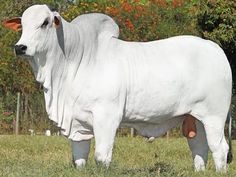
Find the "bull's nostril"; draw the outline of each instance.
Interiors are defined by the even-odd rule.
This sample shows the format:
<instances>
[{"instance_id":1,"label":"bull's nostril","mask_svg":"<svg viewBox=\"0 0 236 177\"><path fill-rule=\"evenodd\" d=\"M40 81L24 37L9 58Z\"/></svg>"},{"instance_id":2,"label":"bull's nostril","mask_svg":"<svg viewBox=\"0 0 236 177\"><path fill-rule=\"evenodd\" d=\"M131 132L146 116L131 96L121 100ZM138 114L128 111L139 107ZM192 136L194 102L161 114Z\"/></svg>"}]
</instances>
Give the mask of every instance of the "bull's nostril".
<instances>
[{"instance_id":1,"label":"bull's nostril","mask_svg":"<svg viewBox=\"0 0 236 177\"><path fill-rule=\"evenodd\" d=\"M20 45L20 48L22 51L26 51L27 50L27 46L23 45Z\"/></svg>"},{"instance_id":2,"label":"bull's nostril","mask_svg":"<svg viewBox=\"0 0 236 177\"><path fill-rule=\"evenodd\" d=\"M22 45L15 45L15 51L16 55L21 55L25 54L26 50L27 50L27 46L20 44Z\"/></svg>"}]
</instances>

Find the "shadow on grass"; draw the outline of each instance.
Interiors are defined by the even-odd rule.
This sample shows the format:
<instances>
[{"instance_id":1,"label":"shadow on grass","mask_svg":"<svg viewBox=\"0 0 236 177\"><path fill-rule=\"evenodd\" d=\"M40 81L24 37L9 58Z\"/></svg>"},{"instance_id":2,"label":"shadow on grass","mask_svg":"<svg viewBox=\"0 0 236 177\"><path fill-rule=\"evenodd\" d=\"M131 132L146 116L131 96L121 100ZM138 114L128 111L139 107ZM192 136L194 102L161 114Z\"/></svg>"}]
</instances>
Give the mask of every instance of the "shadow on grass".
<instances>
[{"instance_id":1,"label":"shadow on grass","mask_svg":"<svg viewBox=\"0 0 236 177\"><path fill-rule=\"evenodd\" d=\"M175 170L174 169L171 165L161 162L158 162L154 164L154 166L140 168L132 169L124 169L122 173L122 175L129 175L134 174L132 175L139 174L143 174L141 173L147 174L154 175L154 174L159 176L159 175L163 174L167 174L168 172L169 176L171 174L175 174Z\"/></svg>"},{"instance_id":2,"label":"shadow on grass","mask_svg":"<svg viewBox=\"0 0 236 177\"><path fill-rule=\"evenodd\" d=\"M175 176L176 172L173 167L173 166L170 165L162 162L157 162L157 163L151 166L147 166L136 168L132 168L120 167L120 166L113 163L107 170L107 168L103 166L99 166L89 165L84 168L85 169L78 170L78 174L80 174L80 176L85 176L98 177L102 176L103 177L108 177L112 176L114 177L118 177L122 176L123 177L127 176L131 177L132 176L139 177L143 176L141 177L164 176Z\"/></svg>"}]
</instances>

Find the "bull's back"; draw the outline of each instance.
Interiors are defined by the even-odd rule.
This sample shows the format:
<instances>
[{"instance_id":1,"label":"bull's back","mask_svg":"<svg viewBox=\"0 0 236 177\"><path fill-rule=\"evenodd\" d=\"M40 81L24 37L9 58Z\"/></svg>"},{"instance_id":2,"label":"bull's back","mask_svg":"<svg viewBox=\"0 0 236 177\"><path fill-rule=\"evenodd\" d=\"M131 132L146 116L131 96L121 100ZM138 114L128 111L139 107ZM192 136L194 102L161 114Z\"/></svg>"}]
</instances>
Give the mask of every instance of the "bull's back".
<instances>
[{"instance_id":1,"label":"bull's back","mask_svg":"<svg viewBox=\"0 0 236 177\"><path fill-rule=\"evenodd\" d=\"M212 97L219 97L223 95L228 99L231 94L231 86L232 82L230 66L224 53L220 47L213 42L190 36L180 36L158 41L146 43L133 43L121 42L125 49L124 48L123 56L119 56L124 60L126 71L127 96L126 111L126 116L132 119L148 120L159 117L160 118L171 117L185 114L192 110L193 104L205 99L212 93L212 88L217 90Z\"/></svg>"}]
</instances>

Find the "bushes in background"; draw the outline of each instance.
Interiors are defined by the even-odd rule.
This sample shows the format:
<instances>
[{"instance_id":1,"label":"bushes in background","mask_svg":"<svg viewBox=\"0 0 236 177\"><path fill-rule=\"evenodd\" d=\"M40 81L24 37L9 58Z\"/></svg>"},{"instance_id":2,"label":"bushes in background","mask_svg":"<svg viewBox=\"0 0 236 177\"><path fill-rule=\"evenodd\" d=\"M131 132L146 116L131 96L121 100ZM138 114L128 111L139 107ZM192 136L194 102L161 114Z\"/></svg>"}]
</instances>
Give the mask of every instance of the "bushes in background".
<instances>
[{"instance_id":1,"label":"bushes in background","mask_svg":"<svg viewBox=\"0 0 236 177\"><path fill-rule=\"evenodd\" d=\"M232 74L235 75L236 73L236 38L236 3L235 1L227 0L209 0L211 1L207 1L207 3L201 4L201 10L199 10L197 18L197 26L203 38L209 39L218 43L224 50L229 60L234 73ZM234 76L234 82L236 78Z\"/></svg>"},{"instance_id":2,"label":"bushes in background","mask_svg":"<svg viewBox=\"0 0 236 177\"><path fill-rule=\"evenodd\" d=\"M118 24L120 28L120 38L125 40L146 41L154 40L182 34L198 34L195 25L196 24L193 19L194 11L192 7L193 4L191 0L184 1L182 0L177 0L169 1L163 0L149 1L135 0L131 1L125 0L112 0L110 1L80 1L76 4L69 5L67 10L62 12L62 16L69 21L75 18L78 14L82 14L90 12L99 12L107 14L111 16Z\"/></svg>"},{"instance_id":3,"label":"bushes in background","mask_svg":"<svg viewBox=\"0 0 236 177\"><path fill-rule=\"evenodd\" d=\"M57 8L60 13L66 20L70 21L81 14L93 12L105 13L111 16L118 24L120 28L120 38L124 40L133 41L149 41L178 35L187 34L197 35L217 42L225 51L234 70L235 67L236 47L236 37L235 33L236 27L236 2L228 0L150 0L78 0L74 3L70 3L65 0L23 0L19 1L16 0L12 1L6 1L0 4L0 8L3 9L0 13L0 19L15 16L20 16L25 9L33 4L39 4L46 3ZM26 133L30 127L37 128L41 130L52 127L52 123L48 120L43 103L44 99L42 92L42 87L36 83L31 71L30 65L23 59L18 59L14 56L12 47L20 36L19 34L8 30L0 26L0 59L0 130L3 122L5 127L11 131L15 113L16 101L16 92L22 92L21 115L21 130ZM14 97L10 100L8 97Z\"/></svg>"}]
</instances>

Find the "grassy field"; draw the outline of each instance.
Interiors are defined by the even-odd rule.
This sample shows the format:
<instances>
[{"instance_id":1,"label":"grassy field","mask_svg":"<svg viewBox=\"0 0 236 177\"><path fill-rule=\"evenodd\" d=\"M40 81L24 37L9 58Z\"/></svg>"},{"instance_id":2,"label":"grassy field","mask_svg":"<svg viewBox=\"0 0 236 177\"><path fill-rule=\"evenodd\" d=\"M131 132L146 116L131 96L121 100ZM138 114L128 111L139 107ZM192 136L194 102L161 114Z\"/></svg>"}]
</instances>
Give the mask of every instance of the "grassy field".
<instances>
[{"instance_id":1,"label":"grassy field","mask_svg":"<svg viewBox=\"0 0 236 177\"><path fill-rule=\"evenodd\" d=\"M138 176L142 177L161 176L179 177L177 176L189 177L210 176L215 177L219 176L220 177L224 176L231 177L236 176L236 164L235 160L230 166L226 174L215 173L213 162L211 155L209 156L209 160L206 172L198 173L193 172L191 155L185 139L181 138L167 140L163 138L159 138L152 143L148 143L142 138L131 138L127 137L117 138L114 149L112 165L108 170L96 166L93 158L94 148L94 142L91 147L91 151L88 164L83 170L76 170L72 165L71 161L70 144L68 140L63 137L27 136L0 136L0 176L7 177L74 177L76 176L81 177L100 176L98 177L109 176L113 177L124 176ZM234 146L236 150L236 142L233 142ZM234 150L234 158L236 154Z\"/></svg>"}]
</instances>

